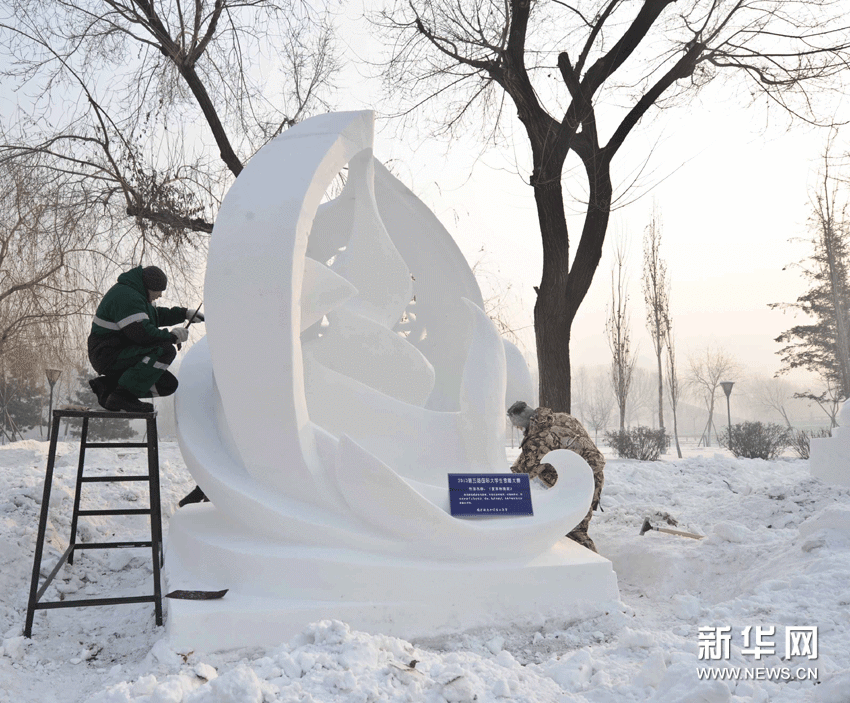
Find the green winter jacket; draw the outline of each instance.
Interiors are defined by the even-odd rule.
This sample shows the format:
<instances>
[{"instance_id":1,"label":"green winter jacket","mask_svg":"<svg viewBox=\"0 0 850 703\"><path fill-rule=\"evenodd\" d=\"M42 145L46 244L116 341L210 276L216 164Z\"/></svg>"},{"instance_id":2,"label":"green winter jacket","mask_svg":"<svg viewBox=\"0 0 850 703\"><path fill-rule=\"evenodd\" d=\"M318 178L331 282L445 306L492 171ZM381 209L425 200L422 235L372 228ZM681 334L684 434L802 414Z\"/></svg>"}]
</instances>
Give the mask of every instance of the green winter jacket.
<instances>
[{"instance_id":1,"label":"green winter jacket","mask_svg":"<svg viewBox=\"0 0 850 703\"><path fill-rule=\"evenodd\" d=\"M96 310L88 340L89 359L97 372L104 373L112 366L121 350L129 347L153 347L176 343L176 338L172 333L159 327L178 324L186 319L186 307L156 307L149 302L142 276L143 267L139 266L120 275L116 283L107 292Z\"/></svg>"}]
</instances>

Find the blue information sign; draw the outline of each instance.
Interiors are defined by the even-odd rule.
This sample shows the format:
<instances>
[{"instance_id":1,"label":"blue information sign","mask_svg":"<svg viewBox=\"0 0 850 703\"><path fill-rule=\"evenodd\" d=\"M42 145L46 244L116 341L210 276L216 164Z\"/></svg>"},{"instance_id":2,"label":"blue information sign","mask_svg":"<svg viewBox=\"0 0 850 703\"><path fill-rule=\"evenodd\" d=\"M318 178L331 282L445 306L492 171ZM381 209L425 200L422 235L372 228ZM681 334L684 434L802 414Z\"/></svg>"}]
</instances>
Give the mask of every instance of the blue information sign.
<instances>
[{"instance_id":1,"label":"blue information sign","mask_svg":"<svg viewBox=\"0 0 850 703\"><path fill-rule=\"evenodd\" d=\"M448 474L451 516L460 517L527 516L533 515L529 478L528 474L520 473L506 474Z\"/></svg>"}]
</instances>

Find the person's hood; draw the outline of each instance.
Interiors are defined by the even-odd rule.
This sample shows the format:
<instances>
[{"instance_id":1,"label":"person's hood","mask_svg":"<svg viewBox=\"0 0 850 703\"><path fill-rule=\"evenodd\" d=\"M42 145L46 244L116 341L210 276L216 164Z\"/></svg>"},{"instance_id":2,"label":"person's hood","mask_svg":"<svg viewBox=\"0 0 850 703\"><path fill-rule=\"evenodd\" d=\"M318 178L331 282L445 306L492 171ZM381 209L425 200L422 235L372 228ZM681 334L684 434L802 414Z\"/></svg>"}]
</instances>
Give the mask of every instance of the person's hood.
<instances>
[{"instance_id":1,"label":"person's hood","mask_svg":"<svg viewBox=\"0 0 850 703\"><path fill-rule=\"evenodd\" d=\"M148 295L147 290L144 284L143 277L143 266L138 266L119 275L117 282L120 284L126 285L132 288L144 296L147 301Z\"/></svg>"}]
</instances>

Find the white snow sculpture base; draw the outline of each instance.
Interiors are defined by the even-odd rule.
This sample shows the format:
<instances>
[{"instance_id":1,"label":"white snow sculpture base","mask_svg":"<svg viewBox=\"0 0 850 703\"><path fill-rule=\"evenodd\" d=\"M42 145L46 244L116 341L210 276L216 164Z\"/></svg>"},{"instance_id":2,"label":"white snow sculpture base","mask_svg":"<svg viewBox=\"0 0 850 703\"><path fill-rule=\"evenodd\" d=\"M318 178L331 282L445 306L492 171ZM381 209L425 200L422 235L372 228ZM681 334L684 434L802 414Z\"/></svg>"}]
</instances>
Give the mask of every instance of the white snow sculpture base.
<instances>
[{"instance_id":1,"label":"white snow sculpture base","mask_svg":"<svg viewBox=\"0 0 850 703\"><path fill-rule=\"evenodd\" d=\"M846 401L837 415L840 426L832 430L832 437L815 439L810 439L810 471L813 476L827 483L850 486L850 401Z\"/></svg>"},{"instance_id":2,"label":"white snow sculpture base","mask_svg":"<svg viewBox=\"0 0 850 703\"><path fill-rule=\"evenodd\" d=\"M167 622L170 645L177 650L211 651L247 646L273 646L289 640L311 622L330 618L342 620L355 629L392 635L407 639L470 628L538 614L548 615L569 604L619 599L617 581L610 561L565 538L532 560L464 563L393 558L349 550L315 548L261 541L234 526L209 503L181 508L171 519L172 537L167 555L169 589L230 589L223 599L216 601L169 600ZM194 555L204 553L204 564L198 568ZM191 571L184 568L184 560L193 565Z\"/></svg>"}]
</instances>

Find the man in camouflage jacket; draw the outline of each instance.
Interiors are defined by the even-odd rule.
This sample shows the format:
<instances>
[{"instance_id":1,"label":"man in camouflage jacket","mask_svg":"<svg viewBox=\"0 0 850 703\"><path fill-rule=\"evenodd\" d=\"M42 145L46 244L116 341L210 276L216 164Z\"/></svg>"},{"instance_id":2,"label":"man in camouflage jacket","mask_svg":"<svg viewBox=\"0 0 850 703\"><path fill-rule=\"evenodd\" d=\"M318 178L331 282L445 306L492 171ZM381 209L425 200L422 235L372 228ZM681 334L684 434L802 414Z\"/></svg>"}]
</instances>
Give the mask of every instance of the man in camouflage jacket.
<instances>
[{"instance_id":1,"label":"man in camouflage jacket","mask_svg":"<svg viewBox=\"0 0 850 703\"><path fill-rule=\"evenodd\" d=\"M524 430L524 438L521 444L521 453L511 468L514 473L527 473L531 478L538 477L549 487L553 486L558 478L556 470L549 464L540 462L541 458L550 451L557 449L569 449L580 455L590 466L593 471L595 487L590 510L580 524L566 536L596 553L595 544L587 533L593 510L598 507L604 480L604 457L579 421L568 413L557 413L548 408L540 407L534 410L521 400L512 405L507 413L513 425Z\"/></svg>"}]
</instances>

